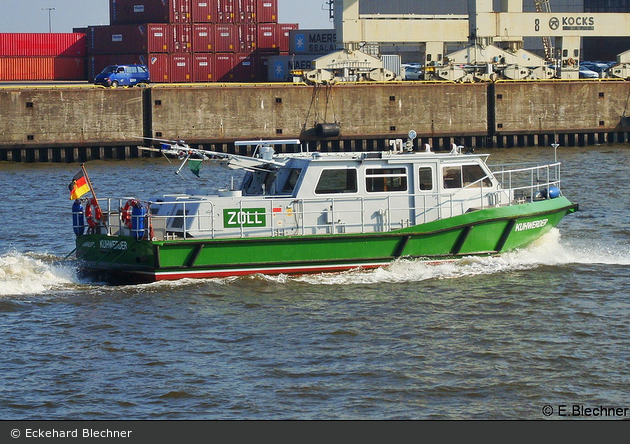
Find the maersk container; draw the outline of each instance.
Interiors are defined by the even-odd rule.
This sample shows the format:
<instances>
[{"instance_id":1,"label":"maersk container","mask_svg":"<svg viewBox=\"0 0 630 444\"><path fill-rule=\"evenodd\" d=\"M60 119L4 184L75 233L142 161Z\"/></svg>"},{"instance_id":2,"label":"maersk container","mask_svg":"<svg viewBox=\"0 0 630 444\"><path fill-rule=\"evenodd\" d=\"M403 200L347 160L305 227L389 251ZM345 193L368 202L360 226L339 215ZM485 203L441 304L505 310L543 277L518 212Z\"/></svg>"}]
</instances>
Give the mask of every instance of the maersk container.
<instances>
[{"instance_id":1,"label":"maersk container","mask_svg":"<svg viewBox=\"0 0 630 444\"><path fill-rule=\"evenodd\" d=\"M299 29L299 24L277 24L277 34L276 36L279 50L282 52L288 52L290 48L290 32Z\"/></svg>"},{"instance_id":2,"label":"maersk container","mask_svg":"<svg viewBox=\"0 0 630 444\"><path fill-rule=\"evenodd\" d=\"M238 27L234 24L224 24L214 24L214 36L215 52L236 52L238 47Z\"/></svg>"},{"instance_id":3,"label":"maersk container","mask_svg":"<svg viewBox=\"0 0 630 444\"><path fill-rule=\"evenodd\" d=\"M234 23L236 15L236 0L217 0L217 6L216 23Z\"/></svg>"},{"instance_id":4,"label":"maersk container","mask_svg":"<svg viewBox=\"0 0 630 444\"><path fill-rule=\"evenodd\" d=\"M197 23L192 25L192 49L194 53L206 53L214 51L214 28L212 24L201 24Z\"/></svg>"},{"instance_id":5,"label":"maersk container","mask_svg":"<svg viewBox=\"0 0 630 444\"><path fill-rule=\"evenodd\" d=\"M267 52L272 51L279 51L279 48L277 34L277 24L270 23L268 24L258 24L257 29L257 40L256 44L258 50Z\"/></svg>"},{"instance_id":6,"label":"maersk container","mask_svg":"<svg viewBox=\"0 0 630 444\"><path fill-rule=\"evenodd\" d=\"M171 25L158 23L156 24L137 24L127 25L93 26L89 27L87 36L88 46L88 53L91 55L102 54L136 54L141 53L164 52L166 53L174 51L173 38Z\"/></svg>"},{"instance_id":7,"label":"maersk container","mask_svg":"<svg viewBox=\"0 0 630 444\"><path fill-rule=\"evenodd\" d=\"M214 60L215 56L211 53L198 53L193 55L193 61L192 59L193 69L193 82L215 82L214 64Z\"/></svg>"},{"instance_id":8,"label":"maersk container","mask_svg":"<svg viewBox=\"0 0 630 444\"><path fill-rule=\"evenodd\" d=\"M84 33L0 33L0 56L51 56L74 57L81 57L86 55L86 37Z\"/></svg>"},{"instance_id":9,"label":"maersk container","mask_svg":"<svg viewBox=\"0 0 630 444\"><path fill-rule=\"evenodd\" d=\"M267 80L271 82L284 82L291 81L290 72L293 70L303 70L307 71L315 69L315 60L321 56L318 55L281 55L269 57L267 63Z\"/></svg>"},{"instance_id":10,"label":"maersk container","mask_svg":"<svg viewBox=\"0 0 630 444\"><path fill-rule=\"evenodd\" d=\"M191 0L110 0L110 24L114 25L127 24L158 23L191 23Z\"/></svg>"},{"instance_id":11,"label":"maersk container","mask_svg":"<svg viewBox=\"0 0 630 444\"><path fill-rule=\"evenodd\" d=\"M298 29L289 31L289 54L317 54L322 55L337 51L337 34L335 29Z\"/></svg>"},{"instance_id":12,"label":"maersk container","mask_svg":"<svg viewBox=\"0 0 630 444\"><path fill-rule=\"evenodd\" d=\"M191 14L191 21L194 23L213 23L217 21L218 4L218 0L190 0Z\"/></svg>"},{"instance_id":13,"label":"maersk container","mask_svg":"<svg viewBox=\"0 0 630 444\"><path fill-rule=\"evenodd\" d=\"M278 0L256 0L256 11L255 22L260 23L277 23L278 19Z\"/></svg>"},{"instance_id":14,"label":"maersk container","mask_svg":"<svg viewBox=\"0 0 630 444\"><path fill-rule=\"evenodd\" d=\"M44 56L30 56L24 57L16 56L14 57L0 57L0 80L5 81L26 81L49 80L86 80L86 61L84 57L66 57Z\"/></svg>"}]
</instances>

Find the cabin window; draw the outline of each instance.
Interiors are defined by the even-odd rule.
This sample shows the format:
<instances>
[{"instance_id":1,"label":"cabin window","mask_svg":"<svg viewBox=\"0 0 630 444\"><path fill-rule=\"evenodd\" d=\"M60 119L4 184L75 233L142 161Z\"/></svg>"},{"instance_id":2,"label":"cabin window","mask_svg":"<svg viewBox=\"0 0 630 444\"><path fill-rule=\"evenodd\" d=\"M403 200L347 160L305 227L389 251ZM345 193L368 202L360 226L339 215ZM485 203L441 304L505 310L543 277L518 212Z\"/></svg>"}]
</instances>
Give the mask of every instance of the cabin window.
<instances>
[{"instance_id":1,"label":"cabin window","mask_svg":"<svg viewBox=\"0 0 630 444\"><path fill-rule=\"evenodd\" d=\"M490 188L492 184L490 179L486 175L481 166L476 164L474 165L452 166L444 168L443 172L444 188L450 189L451 188L476 187L486 186Z\"/></svg>"},{"instance_id":2,"label":"cabin window","mask_svg":"<svg viewBox=\"0 0 630 444\"><path fill-rule=\"evenodd\" d=\"M418 177L419 185L420 190L425 191L429 191L434 189L433 180L433 173L431 167L419 167L419 173Z\"/></svg>"},{"instance_id":3,"label":"cabin window","mask_svg":"<svg viewBox=\"0 0 630 444\"><path fill-rule=\"evenodd\" d=\"M317 194L353 193L357 191L357 173L356 169L328 169L323 171L321 175L315 190L316 195Z\"/></svg>"},{"instance_id":4,"label":"cabin window","mask_svg":"<svg viewBox=\"0 0 630 444\"><path fill-rule=\"evenodd\" d=\"M367 169L366 174L366 188L368 192L382 192L407 191L407 175L406 168L384 168L382 169Z\"/></svg>"},{"instance_id":5,"label":"cabin window","mask_svg":"<svg viewBox=\"0 0 630 444\"><path fill-rule=\"evenodd\" d=\"M283 193L292 193L296 185L298 180L301 173L301 169L297 168L292 168L290 171L287 179L282 190Z\"/></svg>"}]
</instances>

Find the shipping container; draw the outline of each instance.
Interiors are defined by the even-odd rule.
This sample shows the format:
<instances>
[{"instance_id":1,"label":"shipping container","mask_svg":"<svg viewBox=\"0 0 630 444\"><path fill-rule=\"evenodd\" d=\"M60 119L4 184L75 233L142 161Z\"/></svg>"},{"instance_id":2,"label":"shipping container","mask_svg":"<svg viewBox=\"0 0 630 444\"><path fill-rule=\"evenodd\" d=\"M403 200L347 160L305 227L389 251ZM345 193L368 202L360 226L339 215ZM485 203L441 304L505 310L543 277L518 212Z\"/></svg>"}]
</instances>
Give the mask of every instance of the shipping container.
<instances>
[{"instance_id":1,"label":"shipping container","mask_svg":"<svg viewBox=\"0 0 630 444\"><path fill-rule=\"evenodd\" d=\"M187 53L192 51L193 29L192 24L174 24L170 25L173 38L173 53Z\"/></svg>"},{"instance_id":2,"label":"shipping container","mask_svg":"<svg viewBox=\"0 0 630 444\"><path fill-rule=\"evenodd\" d=\"M234 0L237 4L235 18L235 22L242 23L254 23L256 15L256 0Z\"/></svg>"},{"instance_id":3,"label":"shipping container","mask_svg":"<svg viewBox=\"0 0 630 444\"><path fill-rule=\"evenodd\" d=\"M191 54L185 53L175 53L170 55L170 74L169 83L187 83L193 81L193 71L192 58Z\"/></svg>"},{"instance_id":4,"label":"shipping container","mask_svg":"<svg viewBox=\"0 0 630 444\"><path fill-rule=\"evenodd\" d=\"M0 81L27 81L50 80L87 80L86 71L86 61L85 57L62 57L40 56L30 56L22 57L17 56L13 57L0 57Z\"/></svg>"},{"instance_id":5,"label":"shipping container","mask_svg":"<svg viewBox=\"0 0 630 444\"><path fill-rule=\"evenodd\" d=\"M233 81L238 82L253 82L256 78L256 74L254 61L253 54L249 53L236 53L235 56L235 64L233 70Z\"/></svg>"},{"instance_id":6,"label":"shipping container","mask_svg":"<svg viewBox=\"0 0 630 444\"><path fill-rule=\"evenodd\" d=\"M256 46L259 51L270 52L279 50L277 33L278 29L277 25L272 23L266 24L261 23L257 25L257 37Z\"/></svg>"},{"instance_id":7,"label":"shipping container","mask_svg":"<svg viewBox=\"0 0 630 444\"><path fill-rule=\"evenodd\" d=\"M192 41L192 49L194 53L204 53L213 52L214 48L214 26L211 24L193 24Z\"/></svg>"},{"instance_id":8,"label":"shipping container","mask_svg":"<svg viewBox=\"0 0 630 444\"><path fill-rule=\"evenodd\" d=\"M216 23L235 23L235 17L237 4L237 0L217 0L217 5Z\"/></svg>"},{"instance_id":9,"label":"shipping container","mask_svg":"<svg viewBox=\"0 0 630 444\"><path fill-rule=\"evenodd\" d=\"M203 54L193 54L193 82L215 82L214 64L215 55L211 53L207 53Z\"/></svg>"},{"instance_id":10,"label":"shipping container","mask_svg":"<svg viewBox=\"0 0 630 444\"><path fill-rule=\"evenodd\" d=\"M276 36L277 40L277 46L281 52L289 52L290 48L290 32L298 29L300 25L296 24L277 24L277 32Z\"/></svg>"},{"instance_id":11,"label":"shipping container","mask_svg":"<svg viewBox=\"0 0 630 444\"><path fill-rule=\"evenodd\" d=\"M171 58L169 54L159 53L152 54L140 55L138 57L143 63L149 67L149 71L151 82L160 83L166 83L171 82L170 70Z\"/></svg>"},{"instance_id":12,"label":"shipping container","mask_svg":"<svg viewBox=\"0 0 630 444\"><path fill-rule=\"evenodd\" d=\"M224 24L214 24L214 36L215 52L236 52L238 46L238 26L234 24Z\"/></svg>"},{"instance_id":13,"label":"shipping container","mask_svg":"<svg viewBox=\"0 0 630 444\"><path fill-rule=\"evenodd\" d=\"M218 0L190 0L191 4L191 21L194 23L213 23L217 21L218 4Z\"/></svg>"},{"instance_id":14,"label":"shipping container","mask_svg":"<svg viewBox=\"0 0 630 444\"><path fill-rule=\"evenodd\" d=\"M267 81L274 82L284 82L291 81L290 74L290 70L310 70L315 69L315 60L321 56L312 54L310 55L287 55L269 56L267 63Z\"/></svg>"},{"instance_id":15,"label":"shipping container","mask_svg":"<svg viewBox=\"0 0 630 444\"><path fill-rule=\"evenodd\" d=\"M214 63L215 81L222 82L226 82L233 81L234 77L233 69L235 65L235 53L214 53Z\"/></svg>"},{"instance_id":16,"label":"shipping container","mask_svg":"<svg viewBox=\"0 0 630 444\"><path fill-rule=\"evenodd\" d=\"M257 25L253 23L240 23L236 24L238 31L238 45L237 52L251 52L257 50Z\"/></svg>"},{"instance_id":17,"label":"shipping container","mask_svg":"<svg viewBox=\"0 0 630 444\"><path fill-rule=\"evenodd\" d=\"M132 54L158 52L171 52L174 50L173 41L173 37L170 24L152 24L117 25L107 26L93 26L89 27L87 37L88 45L88 53L91 55L104 54Z\"/></svg>"},{"instance_id":18,"label":"shipping container","mask_svg":"<svg viewBox=\"0 0 630 444\"><path fill-rule=\"evenodd\" d=\"M86 38L85 33L0 33L0 56L49 56L80 57L86 55Z\"/></svg>"},{"instance_id":19,"label":"shipping container","mask_svg":"<svg viewBox=\"0 0 630 444\"><path fill-rule=\"evenodd\" d=\"M278 17L278 0L256 0L256 14L255 21L258 23L277 23Z\"/></svg>"},{"instance_id":20,"label":"shipping container","mask_svg":"<svg viewBox=\"0 0 630 444\"><path fill-rule=\"evenodd\" d=\"M110 0L110 24L114 25L129 24L156 23L191 23L191 0Z\"/></svg>"},{"instance_id":21,"label":"shipping container","mask_svg":"<svg viewBox=\"0 0 630 444\"><path fill-rule=\"evenodd\" d=\"M337 51L337 35L335 29L300 29L289 31L289 54L318 54L322 55Z\"/></svg>"}]
</instances>

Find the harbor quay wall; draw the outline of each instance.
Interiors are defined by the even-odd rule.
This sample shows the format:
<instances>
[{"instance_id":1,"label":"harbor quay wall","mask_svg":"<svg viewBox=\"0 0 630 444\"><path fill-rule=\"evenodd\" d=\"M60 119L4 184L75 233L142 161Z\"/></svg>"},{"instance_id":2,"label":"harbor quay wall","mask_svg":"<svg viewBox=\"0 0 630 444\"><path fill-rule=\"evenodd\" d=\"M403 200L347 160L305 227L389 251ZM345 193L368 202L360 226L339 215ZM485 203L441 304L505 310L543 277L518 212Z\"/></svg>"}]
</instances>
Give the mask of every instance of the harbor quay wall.
<instances>
[{"instance_id":1,"label":"harbor quay wall","mask_svg":"<svg viewBox=\"0 0 630 444\"><path fill-rule=\"evenodd\" d=\"M37 162L73 162L97 159L119 159L160 155L138 147L160 144L155 139L184 140L193 146L223 152L237 153L234 141L242 140L299 138L308 143L311 150L339 151L388 149L390 140L406 137L409 129L417 132L416 147L428 143L436 150L450 149L451 143L472 147L548 146L556 140L561 146L581 146L602 143L624 143L628 141L630 128L630 81L594 81L498 82L494 83L406 82L366 83L307 86L303 84L203 84L155 85L149 88L129 88L107 89L89 85L38 87L21 86L0 88L0 161Z\"/></svg>"}]
</instances>

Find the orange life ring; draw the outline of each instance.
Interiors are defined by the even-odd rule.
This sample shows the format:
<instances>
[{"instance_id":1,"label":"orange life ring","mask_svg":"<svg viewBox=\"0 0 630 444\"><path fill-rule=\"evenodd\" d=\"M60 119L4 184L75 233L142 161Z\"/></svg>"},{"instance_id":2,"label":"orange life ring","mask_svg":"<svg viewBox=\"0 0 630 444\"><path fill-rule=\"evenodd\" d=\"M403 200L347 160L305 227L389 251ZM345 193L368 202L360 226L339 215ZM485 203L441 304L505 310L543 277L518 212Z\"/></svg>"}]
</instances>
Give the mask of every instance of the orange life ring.
<instances>
[{"instance_id":1,"label":"orange life ring","mask_svg":"<svg viewBox=\"0 0 630 444\"><path fill-rule=\"evenodd\" d=\"M574 66L576 63L574 59L573 58L569 58L567 61L567 62L570 66Z\"/></svg>"},{"instance_id":2,"label":"orange life ring","mask_svg":"<svg viewBox=\"0 0 630 444\"><path fill-rule=\"evenodd\" d=\"M94 229L102 219L102 213L100 207L99 207L95 198L93 198L88 200L85 206L85 217L88 224L91 229ZM94 210L91 208L94 207Z\"/></svg>"},{"instance_id":3,"label":"orange life ring","mask_svg":"<svg viewBox=\"0 0 630 444\"><path fill-rule=\"evenodd\" d=\"M132 209L137 205L138 201L135 199L129 199L121 210L120 214L122 223L130 229L132 228Z\"/></svg>"}]
</instances>

